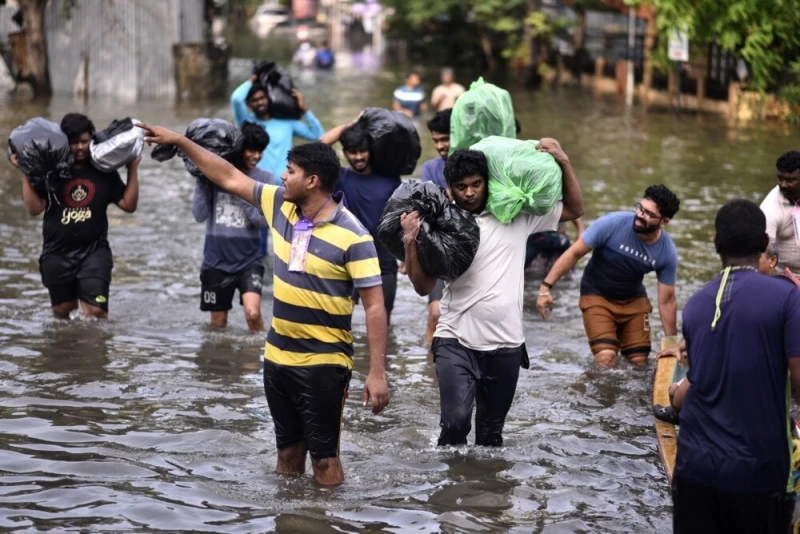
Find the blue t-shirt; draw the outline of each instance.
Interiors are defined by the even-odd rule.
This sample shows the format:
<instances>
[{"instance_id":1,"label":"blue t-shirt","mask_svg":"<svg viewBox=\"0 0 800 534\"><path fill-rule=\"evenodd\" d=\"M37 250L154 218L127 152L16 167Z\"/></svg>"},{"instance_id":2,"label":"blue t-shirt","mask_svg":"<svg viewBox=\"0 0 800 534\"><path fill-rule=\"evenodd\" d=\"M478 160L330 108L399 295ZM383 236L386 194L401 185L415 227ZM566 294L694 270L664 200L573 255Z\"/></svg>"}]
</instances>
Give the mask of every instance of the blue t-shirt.
<instances>
[{"instance_id":1,"label":"blue t-shirt","mask_svg":"<svg viewBox=\"0 0 800 534\"><path fill-rule=\"evenodd\" d=\"M287 153L292 148L294 136L310 141L316 141L324 134L324 130L320 122L310 110L305 113L302 120L279 119L273 118L266 120L258 119L248 107L245 100L248 92L252 86L252 82L248 80L243 83L232 93L231 101L236 127L240 127L244 121L255 123L263 127L269 136L269 143L258 165L262 169L272 173L275 185L283 185L280 180L281 174L287 169Z\"/></svg>"},{"instance_id":2,"label":"blue t-shirt","mask_svg":"<svg viewBox=\"0 0 800 534\"><path fill-rule=\"evenodd\" d=\"M406 109L411 111L414 117L420 116L421 106L425 99L425 91L420 87L411 88L405 85L396 89L393 94L393 101L398 102L402 108Z\"/></svg>"},{"instance_id":3,"label":"blue t-shirt","mask_svg":"<svg viewBox=\"0 0 800 534\"><path fill-rule=\"evenodd\" d=\"M677 265L678 260L676 249L668 233L662 230L661 236L657 242L648 245L641 240L633 229L635 215L631 212L612 212L601 217L591 225L582 235L582 239L593 250L591 258L587 264L582 277L580 295L598 295L610 300L623 300L648 296L642 282L645 274L656 270L658 282L668 285L674 285L676 281Z\"/></svg>"},{"instance_id":4,"label":"blue t-shirt","mask_svg":"<svg viewBox=\"0 0 800 534\"><path fill-rule=\"evenodd\" d=\"M376 174L360 175L348 168L343 168L340 173L340 177L336 190L344 193L345 199L345 206L361 223L373 237L375 244L382 274L389 274L397 272L398 266L396 260L380 242L377 238L377 227L381 216L387 202L401 182L400 177L388 177Z\"/></svg>"},{"instance_id":5,"label":"blue t-shirt","mask_svg":"<svg viewBox=\"0 0 800 534\"><path fill-rule=\"evenodd\" d=\"M261 250L261 230L267 227L266 220L257 207L223 190L206 179L198 179L193 198L192 212L197 222L206 222L206 233L202 269L215 269L230 273L236 273L251 265L260 264L265 253ZM269 172L256 168L247 175L258 182L272 184L273 178Z\"/></svg>"},{"instance_id":6,"label":"blue t-shirt","mask_svg":"<svg viewBox=\"0 0 800 534\"><path fill-rule=\"evenodd\" d=\"M726 283L720 308L721 313L715 329L711 330L716 308L715 303L722 277L718 276L689 299L683 311L683 330L690 362L688 377L690 384L681 409L675 474L679 477L707 487L738 493L770 493L787 491L791 470L790 452L792 445L787 408L790 394L788 358L800 356L800 292L791 281L750 271L732 271Z\"/></svg>"},{"instance_id":7,"label":"blue t-shirt","mask_svg":"<svg viewBox=\"0 0 800 534\"><path fill-rule=\"evenodd\" d=\"M438 157L427 161L423 164L421 182L433 182L435 183L444 189L448 189L444 175L444 169L446 161L444 158Z\"/></svg>"}]
</instances>

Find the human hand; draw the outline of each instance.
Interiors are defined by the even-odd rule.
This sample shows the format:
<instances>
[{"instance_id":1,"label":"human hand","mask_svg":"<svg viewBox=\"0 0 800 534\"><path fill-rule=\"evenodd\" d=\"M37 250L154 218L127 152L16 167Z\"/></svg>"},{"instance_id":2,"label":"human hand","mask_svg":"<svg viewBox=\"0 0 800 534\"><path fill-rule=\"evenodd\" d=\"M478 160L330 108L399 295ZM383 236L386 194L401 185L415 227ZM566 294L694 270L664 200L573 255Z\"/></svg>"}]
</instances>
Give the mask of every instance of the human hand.
<instances>
[{"instance_id":1,"label":"human hand","mask_svg":"<svg viewBox=\"0 0 800 534\"><path fill-rule=\"evenodd\" d=\"M126 167L128 171L132 170L137 169L140 163L142 158L141 154L126 164Z\"/></svg>"},{"instance_id":2,"label":"human hand","mask_svg":"<svg viewBox=\"0 0 800 534\"><path fill-rule=\"evenodd\" d=\"M401 226L404 232L404 239L416 239L421 223L419 212L415 211L414 212L401 214Z\"/></svg>"},{"instance_id":3,"label":"human hand","mask_svg":"<svg viewBox=\"0 0 800 534\"><path fill-rule=\"evenodd\" d=\"M398 267L398 271L399 273L404 275L407 274L407 268L405 262L400 262Z\"/></svg>"},{"instance_id":4,"label":"human hand","mask_svg":"<svg viewBox=\"0 0 800 534\"><path fill-rule=\"evenodd\" d=\"M178 143L183 136L182 135L161 126L151 126L144 123L135 123L135 126L144 130L144 140L149 146L153 143L161 145L173 145Z\"/></svg>"},{"instance_id":5,"label":"human hand","mask_svg":"<svg viewBox=\"0 0 800 534\"><path fill-rule=\"evenodd\" d=\"M569 163L569 158L563 150L558 141L552 138L542 138L537 145L537 150L551 154L558 163L562 165Z\"/></svg>"},{"instance_id":6,"label":"human hand","mask_svg":"<svg viewBox=\"0 0 800 534\"><path fill-rule=\"evenodd\" d=\"M679 362L683 362L683 353L681 345L677 345L672 347L665 349L660 350L656 355L656 359L669 357L673 357L677 358Z\"/></svg>"},{"instance_id":7,"label":"human hand","mask_svg":"<svg viewBox=\"0 0 800 534\"><path fill-rule=\"evenodd\" d=\"M372 414L379 414L389 403L390 397L388 385L386 378L385 373L378 373L370 371L366 379L364 385L364 393L363 398L365 407L368 403L372 405Z\"/></svg>"},{"instance_id":8,"label":"human hand","mask_svg":"<svg viewBox=\"0 0 800 534\"><path fill-rule=\"evenodd\" d=\"M307 107L305 103L303 94L297 89L293 89L291 95L296 99L298 106L303 113L307 112Z\"/></svg>"},{"instance_id":9,"label":"human hand","mask_svg":"<svg viewBox=\"0 0 800 534\"><path fill-rule=\"evenodd\" d=\"M536 307L543 319L547 320L551 313L554 306L554 300L550 291L545 288L544 290L540 290L536 303Z\"/></svg>"}]
</instances>

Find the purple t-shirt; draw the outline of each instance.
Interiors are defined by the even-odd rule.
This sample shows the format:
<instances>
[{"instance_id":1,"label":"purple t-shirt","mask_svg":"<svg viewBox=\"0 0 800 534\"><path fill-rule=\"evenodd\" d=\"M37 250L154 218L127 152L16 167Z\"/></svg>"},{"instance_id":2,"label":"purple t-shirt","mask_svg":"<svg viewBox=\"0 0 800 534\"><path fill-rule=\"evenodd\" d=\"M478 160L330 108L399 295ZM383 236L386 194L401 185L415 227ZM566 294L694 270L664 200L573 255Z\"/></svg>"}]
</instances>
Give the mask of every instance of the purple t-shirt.
<instances>
[{"instance_id":1,"label":"purple t-shirt","mask_svg":"<svg viewBox=\"0 0 800 534\"><path fill-rule=\"evenodd\" d=\"M790 281L749 271L732 271L725 284L717 326L712 330L718 292L722 276L718 276L689 299L683 311L683 332L690 361L688 376L690 384L680 414L680 427L675 475L700 485L731 492L746 493L786 492L791 472L790 452L792 446L787 408L789 401L788 358L800 356L800 290Z\"/></svg>"},{"instance_id":2,"label":"purple t-shirt","mask_svg":"<svg viewBox=\"0 0 800 534\"><path fill-rule=\"evenodd\" d=\"M444 175L444 169L446 161L444 158L438 157L427 161L423 164L421 182L434 182L445 190L447 186Z\"/></svg>"},{"instance_id":3,"label":"purple t-shirt","mask_svg":"<svg viewBox=\"0 0 800 534\"><path fill-rule=\"evenodd\" d=\"M655 271L659 282L668 285L675 285L678 259L676 249L668 233L662 230L661 236L658 241L652 244L645 244L633 230L634 212L612 212L601 217L591 225L582 235L582 240L593 250L591 258L587 264L582 277L580 295L598 295L610 300L624 300L640 297L646 297L646 291L642 283L645 274Z\"/></svg>"}]
</instances>

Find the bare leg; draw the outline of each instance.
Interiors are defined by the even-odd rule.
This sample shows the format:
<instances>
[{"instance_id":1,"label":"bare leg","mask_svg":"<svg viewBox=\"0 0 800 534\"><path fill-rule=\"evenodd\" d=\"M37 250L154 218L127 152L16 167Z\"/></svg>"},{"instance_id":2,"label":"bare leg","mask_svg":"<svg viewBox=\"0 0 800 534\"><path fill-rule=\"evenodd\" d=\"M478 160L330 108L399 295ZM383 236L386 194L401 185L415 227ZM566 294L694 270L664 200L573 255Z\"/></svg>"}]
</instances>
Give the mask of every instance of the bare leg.
<instances>
[{"instance_id":1,"label":"bare leg","mask_svg":"<svg viewBox=\"0 0 800 534\"><path fill-rule=\"evenodd\" d=\"M426 345L430 345L432 341L440 316L440 301L434 301L429 304L428 309L429 310L427 324L427 328L425 336L425 341Z\"/></svg>"},{"instance_id":2,"label":"bare leg","mask_svg":"<svg viewBox=\"0 0 800 534\"><path fill-rule=\"evenodd\" d=\"M242 295L245 317L249 329L251 333L264 331L264 326L263 319L261 313L261 297L258 293L252 292L247 292Z\"/></svg>"},{"instance_id":3,"label":"bare leg","mask_svg":"<svg viewBox=\"0 0 800 534\"><path fill-rule=\"evenodd\" d=\"M615 367L617 362L617 350L607 350L602 350L595 354L594 355L595 363L603 367L610 368Z\"/></svg>"},{"instance_id":4,"label":"bare leg","mask_svg":"<svg viewBox=\"0 0 800 534\"><path fill-rule=\"evenodd\" d=\"M84 316L90 317L98 319L107 319L107 312L96 306L94 306L83 301L80 301L81 310Z\"/></svg>"},{"instance_id":5,"label":"bare leg","mask_svg":"<svg viewBox=\"0 0 800 534\"><path fill-rule=\"evenodd\" d=\"M339 457L334 458L312 459L312 466L314 474L314 480L319 484L325 486L332 486L341 484L344 480L343 468Z\"/></svg>"},{"instance_id":6,"label":"bare leg","mask_svg":"<svg viewBox=\"0 0 800 534\"><path fill-rule=\"evenodd\" d=\"M636 367L645 367L647 364L648 358L647 354L638 353L628 356L629 361Z\"/></svg>"},{"instance_id":7,"label":"bare leg","mask_svg":"<svg viewBox=\"0 0 800 534\"><path fill-rule=\"evenodd\" d=\"M56 318L61 319L69 319L70 313L78 308L78 303L77 299L72 301L64 302L59 304L52 307L53 314Z\"/></svg>"},{"instance_id":8,"label":"bare leg","mask_svg":"<svg viewBox=\"0 0 800 534\"><path fill-rule=\"evenodd\" d=\"M227 325L227 321L228 311L211 311L211 317L210 324L213 326L222 328Z\"/></svg>"},{"instance_id":9,"label":"bare leg","mask_svg":"<svg viewBox=\"0 0 800 534\"><path fill-rule=\"evenodd\" d=\"M306 448L305 443L301 441L284 448L278 451L276 473L283 475L300 475L305 473L305 468Z\"/></svg>"}]
</instances>

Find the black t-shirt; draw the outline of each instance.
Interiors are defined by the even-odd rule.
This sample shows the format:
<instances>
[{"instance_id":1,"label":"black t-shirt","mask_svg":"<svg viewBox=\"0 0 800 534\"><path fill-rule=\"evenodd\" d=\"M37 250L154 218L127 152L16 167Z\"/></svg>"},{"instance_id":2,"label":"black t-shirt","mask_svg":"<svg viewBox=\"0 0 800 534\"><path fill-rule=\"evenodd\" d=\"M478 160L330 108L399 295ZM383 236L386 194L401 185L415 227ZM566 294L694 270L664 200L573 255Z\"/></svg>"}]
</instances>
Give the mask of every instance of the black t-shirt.
<instances>
[{"instance_id":1,"label":"black t-shirt","mask_svg":"<svg viewBox=\"0 0 800 534\"><path fill-rule=\"evenodd\" d=\"M119 202L123 197L126 186L117 172L105 173L88 165L80 169L72 169L72 179L60 182L53 195L47 199L48 203L44 216L43 231L44 241L42 255L81 255L86 252L90 252L98 246L107 246L107 232L108 228L107 205Z\"/></svg>"}]
</instances>

